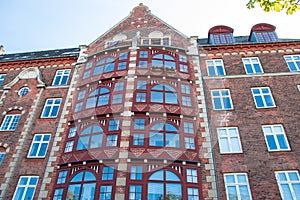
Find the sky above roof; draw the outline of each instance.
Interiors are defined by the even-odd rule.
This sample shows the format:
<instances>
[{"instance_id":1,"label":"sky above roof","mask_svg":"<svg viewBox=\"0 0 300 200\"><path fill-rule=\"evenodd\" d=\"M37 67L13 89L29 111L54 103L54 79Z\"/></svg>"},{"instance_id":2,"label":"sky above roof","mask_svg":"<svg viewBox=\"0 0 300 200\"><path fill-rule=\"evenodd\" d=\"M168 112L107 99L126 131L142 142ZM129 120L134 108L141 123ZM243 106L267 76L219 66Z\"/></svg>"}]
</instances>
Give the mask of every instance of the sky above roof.
<instances>
[{"instance_id":1,"label":"sky above roof","mask_svg":"<svg viewBox=\"0 0 300 200\"><path fill-rule=\"evenodd\" d=\"M188 0L184 1L180 0L115 0L111 1L105 0L87 0L83 1L75 0L53 0L49 1L33 0L5 0L0 2L0 14L2 18L0 32L0 45L4 45L5 53L10 53L68 48L78 47L80 45L88 45L115 25L129 15L133 8L142 3L150 8L151 13L158 17L187 36L197 36L200 38L206 38L210 28L217 25L225 25L234 29L234 36L244 36L249 35L252 26L259 23L268 23L274 25L279 38L289 38L300 39L300 29L299 27L300 11L292 15L287 15L283 12L279 13L272 12L266 13L258 7L250 10L245 7L248 0L232 0L228 1L214 0Z\"/></svg>"}]
</instances>

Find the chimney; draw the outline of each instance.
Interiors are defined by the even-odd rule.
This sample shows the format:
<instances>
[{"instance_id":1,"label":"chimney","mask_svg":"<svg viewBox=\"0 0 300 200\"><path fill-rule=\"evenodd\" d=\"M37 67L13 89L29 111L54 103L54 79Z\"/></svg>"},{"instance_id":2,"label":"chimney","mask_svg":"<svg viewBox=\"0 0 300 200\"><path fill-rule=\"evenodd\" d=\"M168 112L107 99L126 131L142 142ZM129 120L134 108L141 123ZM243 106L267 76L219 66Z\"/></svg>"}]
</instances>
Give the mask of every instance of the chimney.
<instances>
[{"instance_id":1,"label":"chimney","mask_svg":"<svg viewBox=\"0 0 300 200\"><path fill-rule=\"evenodd\" d=\"M2 45L0 45L0 55L3 55L5 53L4 46Z\"/></svg>"}]
</instances>

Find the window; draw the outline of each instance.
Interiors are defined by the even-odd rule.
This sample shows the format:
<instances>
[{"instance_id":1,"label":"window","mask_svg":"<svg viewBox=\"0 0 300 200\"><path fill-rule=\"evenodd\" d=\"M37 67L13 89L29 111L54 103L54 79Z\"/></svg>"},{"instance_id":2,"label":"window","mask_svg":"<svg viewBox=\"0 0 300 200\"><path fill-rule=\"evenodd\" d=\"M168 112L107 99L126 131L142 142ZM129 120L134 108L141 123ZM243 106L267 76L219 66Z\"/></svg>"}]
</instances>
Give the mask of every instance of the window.
<instances>
[{"instance_id":1,"label":"window","mask_svg":"<svg viewBox=\"0 0 300 200\"><path fill-rule=\"evenodd\" d=\"M121 104L122 102L122 100L123 94L114 94L113 97L112 104Z\"/></svg>"},{"instance_id":2,"label":"window","mask_svg":"<svg viewBox=\"0 0 300 200\"><path fill-rule=\"evenodd\" d=\"M231 33L217 33L215 34L211 34L211 40L213 44L233 44L234 42L233 38L233 34Z\"/></svg>"},{"instance_id":3,"label":"window","mask_svg":"<svg viewBox=\"0 0 300 200\"><path fill-rule=\"evenodd\" d=\"M166 38L156 38L142 39L142 44L145 45L150 45L148 44L157 45L170 45L170 40L167 36Z\"/></svg>"},{"instance_id":4,"label":"window","mask_svg":"<svg viewBox=\"0 0 300 200\"><path fill-rule=\"evenodd\" d=\"M193 123L189 122L184 122L184 133L186 133L193 134L194 132L194 130Z\"/></svg>"},{"instance_id":5,"label":"window","mask_svg":"<svg viewBox=\"0 0 300 200\"><path fill-rule=\"evenodd\" d=\"M162 146L179 148L180 146L180 141L179 137L178 130L176 127L169 123L167 123L159 122L151 127L150 129L149 138L149 145L152 146Z\"/></svg>"},{"instance_id":6,"label":"window","mask_svg":"<svg viewBox=\"0 0 300 200\"><path fill-rule=\"evenodd\" d=\"M242 149L239 134L238 129L235 127L226 127L222 128L217 128L219 145L220 149L220 153L242 153Z\"/></svg>"},{"instance_id":7,"label":"window","mask_svg":"<svg viewBox=\"0 0 300 200\"><path fill-rule=\"evenodd\" d=\"M144 130L145 126L145 119L134 119L134 129L137 130Z\"/></svg>"},{"instance_id":8,"label":"window","mask_svg":"<svg viewBox=\"0 0 300 200\"><path fill-rule=\"evenodd\" d=\"M287 138L282 125L264 125L266 126L262 126L262 128L265 138L267 145L269 151L275 151L290 150L290 149Z\"/></svg>"},{"instance_id":9,"label":"window","mask_svg":"<svg viewBox=\"0 0 300 200\"><path fill-rule=\"evenodd\" d=\"M117 82L115 85L114 91L123 91L124 89L124 82Z\"/></svg>"},{"instance_id":10,"label":"window","mask_svg":"<svg viewBox=\"0 0 300 200\"><path fill-rule=\"evenodd\" d=\"M146 102L146 93L136 93L136 102Z\"/></svg>"},{"instance_id":11,"label":"window","mask_svg":"<svg viewBox=\"0 0 300 200\"><path fill-rule=\"evenodd\" d=\"M74 142L75 141L69 141L67 142L66 143L66 144L64 152L67 153L72 151L73 150Z\"/></svg>"},{"instance_id":12,"label":"window","mask_svg":"<svg viewBox=\"0 0 300 200\"><path fill-rule=\"evenodd\" d=\"M207 60L206 63L207 68L208 76L224 76L225 74L224 65L222 59L216 59L214 60Z\"/></svg>"},{"instance_id":13,"label":"window","mask_svg":"<svg viewBox=\"0 0 300 200\"><path fill-rule=\"evenodd\" d=\"M299 200L300 198L300 179L298 171L277 171L279 172L275 172L275 174L282 199L285 200Z\"/></svg>"},{"instance_id":14,"label":"window","mask_svg":"<svg viewBox=\"0 0 300 200\"><path fill-rule=\"evenodd\" d=\"M4 152L0 152L0 165L1 165L5 156L5 153Z\"/></svg>"},{"instance_id":15,"label":"window","mask_svg":"<svg viewBox=\"0 0 300 200\"><path fill-rule=\"evenodd\" d=\"M236 199L240 200L245 199L250 200L252 199L249 185L247 175L246 173L227 173L229 174L224 174L224 179L226 191L227 200L232 200Z\"/></svg>"},{"instance_id":16,"label":"window","mask_svg":"<svg viewBox=\"0 0 300 200\"><path fill-rule=\"evenodd\" d=\"M138 146L143 146L144 144L144 134L133 134L133 145Z\"/></svg>"},{"instance_id":17,"label":"window","mask_svg":"<svg viewBox=\"0 0 300 200\"><path fill-rule=\"evenodd\" d=\"M53 118L57 117L57 115L59 111L61 100L60 98L56 98L52 99L47 99L45 104L44 107L41 118Z\"/></svg>"},{"instance_id":18,"label":"window","mask_svg":"<svg viewBox=\"0 0 300 200\"><path fill-rule=\"evenodd\" d=\"M75 125L73 128L72 126L69 130L68 138L71 138L76 136L77 131L77 127Z\"/></svg>"},{"instance_id":19,"label":"window","mask_svg":"<svg viewBox=\"0 0 300 200\"><path fill-rule=\"evenodd\" d=\"M137 89L140 90L146 90L147 84L147 82L145 81L138 81L137 84Z\"/></svg>"},{"instance_id":20,"label":"window","mask_svg":"<svg viewBox=\"0 0 300 200\"><path fill-rule=\"evenodd\" d=\"M290 55L288 56L284 56L284 58L290 70L290 71L294 72L292 71L300 71L300 55Z\"/></svg>"},{"instance_id":21,"label":"window","mask_svg":"<svg viewBox=\"0 0 300 200\"><path fill-rule=\"evenodd\" d=\"M19 120L20 120L20 115L5 115L5 117L1 125L0 130L1 131L11 131L15 130Z\"/></svg>"},{"instance_id":22,"label":"window","mask_svg":"<svg viewBox=\"0 0 300 200\"><path fill-rule=\"evenodd\" d=\"M297 85L298 90L300 93L300 85Z\"/></svg>"},{"instance_id":23,"label":"window","mask_svg":"<svg viewBox=\"0 0 300 200\"><path fill-rule=\"evenodd\" d=\"M162 69L168 71L175 71L176 69L176 64L175 59L171 56L167 54L157 54L152 57L152 67L155 69Z\"/></svg>"},{"instance_id":24,"label":"window","mask_svg":"<svg viewBox=\"0 0 300 200\"><path fill-rule=\"evenodd\" d=\"M18 184L15 191L14 195L13 200L32 200L34 196L35 191L38 180L38 176L21 176L19 179Z\"/></svg>"},{"instance_id":25,"label":"window","mask_svg":"<svg viewBox=\"0 0 300 200\"><path fill-rule=\"evenodd\" d=\"M80 196L80 199L90 199L90 197L94 197L96 186L96 178L94 174L92 172L88 171L84 171L76 174L71 180L71 184L69 184L67 194L68 199L79 199Z\"/></svg>"},{"instance_id":26,"label":"window","mask_svg":"<svg viewBox=\"0 0 300 200\"><path fill-rule=\"evenodd\" d=\"M199 200L199 192L198 188L187 188L188 192L188 200Z\"/></svg>"},{"instance_id":27,"label":"window","mask_svg":"<svg viewBox=\"0 0 300 200\"><path fill-rule=\"evenodd\" d=\"M194 183L198 183L197 170L195 169L188 169L186 170L187 174L187 182Z\"/></svg>"},{"instance_id":28,"label":"window","mask_svg":"<svg viewBox=\"0 0 300 200\"><path fill-rule=\"evenodd\" d=\"M182 84L181 86L181 90L182 94L190 94L190 87L191 86Z\"/></svg>"},{"instance_id":29,"label":"window","mask_svg":"<svg viewBox=\"0 0 300 200\"><path fill-rule=\"evenodd\" d=\"M45 157L45 156L47 152L48 147L50 140L51 135L49 134L35 134L29 151L28 157L31 158L41 158Z\"/></svg>"},{"instance_id":30,"label":"window","mask_svg":"<svg viewBox=\"0 0 300 200\"><path fill-rule=\"evenodd\" d=\"M231 100L230 91L227 89L222 89L220 90L213 90L211 91L213 106L214 110L229 110L233 109L232 101Z\"/></svg>"},{"instance_id":31,"label":"window","mask_svg":"<svg viewBox=\"0 0 300 200\"><path fill-rule=\"evenodd\" d=\"M195 145L194 138L189 137L185 137L184 139L185 143L185 148L188 149L195 149Z\"/></svg>"},{"instance_id":32,"label":"window","mask_svg":"<svg viewBox=\"0 0 300 200\"><path fill-rule=\"evenodd\" d=\"M256 57L252 58L245 58L241 59L243 60L244 67L247 74L254 74L263 73L262 67L260 63L258 58Z\"/></svg>"},{"instance_id":33,"label":"window","mask_svg":"<svg viewBox=\"0 0 300 200\"><path fill-rule=\"evenodd\" d=\"M256 36L255 37L256 42L274 42L278 41L278 39L276 33L273 31L269 32L254 32L252 33Z\"/></svg>"},{"instance_id":34,"label":"window","mask_svg":"<svg viewBox=\"0 0 300 200\"><path fill-rule=\"evenodd\" d=\"M109 131L119 130L119 120L110 120L109 123Z\"/></svg>"},{"instance_id":35,"label":"window","mask_svg":"<svg viewBox=\"0 0 300 200\"><path fill-rule=\"evenodd\" d=\"M101 186L100 191L100 200L111 200L112 198L112 187L111 185L107 185L105 186Z\"/></svg>"},{"instance_id":36,"label":"window","mask_svg":"<svg viewBox=\"0 0 300 200\"><path fill-rule=\"evenodd\" d=\"M179 67L181 73L182 72L188 73L188 66L185 64L180 64L180 69Z\"/></svg>"},{"instance_id":37,"label":"window","mask_svg":"<svg viewBox=\"0 0 300 200\"><path fill-rule=\"evenodd\" d=\"M113 135L108 135L107 138L106 146L108 147L111 146L117 146L118 137L119 136L115 134Z\"/></svg>"},{"instance_id":38,"label":"window","mask_svg":"<svg viewBox=\"0 0 300 200\"><path fill-rule=\"evenodd\" d=\"M132 166L131 168L130 179L133 180L142 180L142 175L143 171L141 170L143 170L142 166Z\"/></svg>"},{"instance_id":39,"label":"window","mask_svg":"<svg viewBox=\"0 0 300 200\"><path fill-rule=\"evenodd\" d=\"M103 106L108 104L109 102L110 94L110 90L108 88L102 87L100 88L98 88L89 94L88 98L86 102L86 108L93 108L97 106Z\"/></svg>"},{"instance_id":40,"label":"window","mask_svg":"<svg viewBox=\"0 0 300 200\"><path fill-rule=\"evenodd\" d=\"M163 84L159 84L152 87L151 92L150 101L154 103L159 103L174 104L178 104L177 94L175 89L172 87L168 85Z\"/></svg>"},{"instance_id":41,"label":"window","mask_svg":"<svg viewBox=\"0 0 300 200\"><path fill-rule=\"evenodd\" d=\"M52 85L65 85L67 84L70 73L71 70L69 69L65 69L67 70L57 70L56 73L55 77L53 81Z\"/></svg>"},{"instance_id":42,"label":"window","mask_svg":"<svg viewBox=\"0 0 300 200\"><path fill-rule=\"evenodd\" d=\"M19 97L20 98L24 96L29 92L29 88L28 87L24 87L20 89L18 93Z\"/></svg>"},{"instance_id":43,"label":"window","mask_svg":"<svg viewBox=\"0 0 300 200\"><path fill-rule=\"evenodd\" d=\"M55 189L53 200L62 200L63 198L62 199L63 193L63 188L58 188L60 189Z\"/></svg>"},{"instance_id":44,"label":"window","mask_svg":"<svg viewBox=\"0 0 300 200\"><path fill-rule=\"evenodd\" d=\"M81 100L84 99L86 93L85 89L84 91L80 91L78 95L77 100Z\"/></svg>"},{"instance_id":45,"label":"window","mask_svg":"<svg viewBox=\"0 0 300 200\"><path fill-rule=\"evenodd\" d=\"M0 86L2 86L3 82L6 77L6 74L0 74Z\"/></svg>"},{"instance_id":46,"label":"window","mask_svg":"<svg viewBox=\"0 0 300 200\"><path fill-rule=\"evenodd\" d=\"M97 148L102 147L103 134L103 130L100 126L96 125L92 125L94 126L90 126L83 130L80 134L77 145L76 150L80 150ZM72 145L70 143L70 150Z\"/></svg>"},{"instance_id":47,"label":"window","mask_svg":"<svg viewBox=\"0 0 300 200\"><path fill-rule=\"evenodd\" d=\"M114 172L114 167L109 167L107 166L103 168L102 176L102 180L113 180Z\"/></svg>"},{"instance_id":48,"label":"window","mask_svg":"<svg viewBox=\"0 0 300 200\"><path fill-rule=\"evenodd\" d=\"M66 180L67 174L68 174L67 170L63 170L65 171L60 171L58 176L57 183L58 184L64 184Z\"/></svg>"},{"instance_id":49,"label":"window","mask_svg":"<svg viewBox=\"0 0 300 200\"><path fill-rule=\"evenodd\" d=\"M187 106L190 107L191 105L191 98L190 97L182 96L182 104L183 106Z\"/></svg>"},{"instance_id":50,"label":"window","mask_svg":"<svg viewBox=\"0 0 300 200\"><path fill-rule=\"evenodd\" d=\"M162 170L155 172L150 176L147 185L148 183L148 191L147 193L148 199L167 199L167 197L171 197L173 199L182 199L182 188L181 181L178 176L174 173L168 170Z\"/></svg>"},{"instance_id":51,"label":"window","mask_svg":"<svg viewBox=\"0 0 300 200\"><path fill-rule=\"evenodd\" d=\"M256 108L269 108L276 107L271 93L270 88L266 87L263 87L259 88L251 88L253 96L255 102Z\"/></svg>"},{"instance_id":52,"label":"window","mask_svg":"<svg viewBox=\"0 0 300 200\"><path fill-rule=\"evenodd\" d=\"M142 186L140 185L130 185L129 194L129 200L142 200Z\"/></svg>"}]
</instances>

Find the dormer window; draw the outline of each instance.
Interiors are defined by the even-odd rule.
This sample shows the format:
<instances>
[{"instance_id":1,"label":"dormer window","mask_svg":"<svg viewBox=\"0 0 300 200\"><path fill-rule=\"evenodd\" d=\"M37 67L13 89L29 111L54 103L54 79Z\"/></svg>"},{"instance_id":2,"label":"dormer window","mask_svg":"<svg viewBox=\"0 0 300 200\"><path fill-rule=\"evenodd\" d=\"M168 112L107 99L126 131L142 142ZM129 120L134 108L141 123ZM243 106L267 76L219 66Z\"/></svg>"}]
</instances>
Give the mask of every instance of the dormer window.
<instances>
[{"instance_id":1,"label":"dormer window","mask_svg":"<svg viewBox=\"0 0 300 200\"><path fill-rule=\"evenodd\" d=\"M234 42L233 33L233 29L229 27L225 26L215 26L209 30L209 43L212 44L220 45L221 44L233 44Z\"/></svg>"},{"instance_id":2,"label":"dormer window","mask_svg":"<svg viewBox=\"0 0 300 200\"><path fill-rule=\"evenodd\" d=\"M268 24L257 24L252 27L250 35L250 41L253 42L258 42L263 43L274 42L278 41L278 39L277 35L275 31L276 27L272 25Z\"/></svg>"}]
</instances>

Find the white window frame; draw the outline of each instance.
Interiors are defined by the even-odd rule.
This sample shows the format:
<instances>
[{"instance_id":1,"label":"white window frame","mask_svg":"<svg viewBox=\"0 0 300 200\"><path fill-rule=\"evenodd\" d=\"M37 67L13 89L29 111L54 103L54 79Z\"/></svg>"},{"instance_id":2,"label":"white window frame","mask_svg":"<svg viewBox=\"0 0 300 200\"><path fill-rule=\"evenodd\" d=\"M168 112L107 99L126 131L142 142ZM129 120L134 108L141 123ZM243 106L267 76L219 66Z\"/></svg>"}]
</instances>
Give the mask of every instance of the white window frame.
<instances>
[{"instance_id":1,"label":"white window frame","mask_svg":"<svg viewBox=\"0 0 300 200\"><path fill-rule=\"evenodd\" d=\"M273 96L271 92L271 89L268 87L254 87L256 88L251 88L252 95L255 103L256 108L273 108L276 107L276 106ZM274 106L268 106L267 104L264 96L267 96L268 94L271 98L273 105ZM262 100L263 104L263 106L261 107L259 107L257 103L255 98L256 96L260 96ZM268 93L264 94L262 92L263 89L268 89ZM253 91L255 90L257 89L259 90L259 94L254 94Z\"/></svg>"},{"instance_id":2,"label":"white window frame","mask_svg":"<svg viewBox=\"0 0 300 200\"><path fill-rule=\"evenodd\" d=\"M226 154L239 153L243 153L241 142L238 129L237 127L220 127L222 128L217 128L218 137L218 141L221 155L222 154ZM225 151L223 147L221 142L222 138L226 138L229 147L229 151ZM237 138L239 147L241 149L233 149L233 147L232 142L233 138ZM226 135L221 135L221 131L223 131L223 129L226 133ZM230 134L232 133L231 130L234 130L236 134L234 135Z\"/></svg>"},{"instance_id":3,"label":"white window frame","mask_svg":"<svg viewBox=\"0 0 300 200\"><path fill-rule=\"evenodd\" d=\"M266 144L268 148L268 151L290 151L290 148L288 140L285 133L284 128L281 124L275 124L273 125L263 125L262 128L264 135ZM287 149L281 149L280 146L277 135L283 135L287 146ZM269 144L267 140L267 136L273 136L275 143L277 148L273 150L271 148L270 150ZM277 132L275 131L275 127L280 127L282 131L281 132ZM271 128L271 133L268 133L264 130L267 128Z\"/></svg>"},{"instance_id":4,"label":"white window frame","mask_svg":"<svg viewBox=\"0 0 300 200\"><path fill-rule=\"evenodd\" d=\"M297 85L298 90L300 93L300 85Z\"/></svg>"},{"instance_id":5,"label":"white window frame","mask_svg":"<svg viewBox=\"0 0 300 200\"><path fill-rule=\"evenodd\" d=\"M226 74L223 61L222 59L213 59L211 60L206 60L207 71L207 75L210 76L225 76ZM225 74L220 74L218 70L217 71L217 67L220 67L218 66L222 67L223 73ZM209 69L211 66L214 70L214 74L210 74L210 70ZM212 64L212 65L210 64L211 62Z\"/></svg>"},{"instance_id":6,"label":"white window frame","mask_svg":"<svg viewBox=\"0 0 300 200\"><path fill-rule=\"evenodd\" d=\"M0 131L14 131L16 128L20 119L21 115L19 114L9 114L5 115L5 116L2 122L0 127ZM4 130L4 127L3 127L6 123L7 125L7 126ZM9 121L7 121L9 117L11 117ZM15 122L15 118L17 118L17 122ZM13 125L16 124L15 126Z\"/></svg>"},{"instance_id":7,"label":"white window frame","mask_svg":"<svg viewBox=\"0 0 300 200\"><path fill-rule=\"evenodd\" d=\"M28 153L27 157L30 158L44 158L46 156L50 141L51 141L51 134L35 134L31 144L31 146ZM45 144L47 144L45 151L45 155L43 155L39 156L39 151L40 153L42 146ZM30 155L30 154L33 149L34 144L37 144L38 146L37 150L36 151L35 155ZM41 136L41 141L35 141L35 140L37 136ZM47 141L43 141L46 136L49 136L49 140Z\"/></svg>"},{"instance_id":8,"label":"white window frame","mask_svg":"<svg viewBox=\"0 0 300 200\"><path fill-rule=\"evenodd\" d=\"M211 90L211 96L213 105L213 109L216 110L232 110L234 109L231 97L230 90L228 89L217 89L215 90ZM231 106L230 108L225 108L224 99L225 98L229 98L229 99ZM219 98L221 103L221 108L216 108L215 103L214 99L215 100L216 99ZM213 96L213 92L219 92L219 96ZM227 91L228 93L228 95L223 95L222 92L225 91L223 92Z\"/></svg>"},{"instance_id":9,"label":"white window frame","mask_svg":"<svg viewBox=\"0 0 300 200\"><path fill-rule=\"evenodd\" d=\"M280 192L281 198L284 200L285 200L284 196L284 192L281 185L284 184L284 185L288 185L291 196L292 194L293 199L297 199L297 195L299 197L300 193L300 191L296 191L294 190L293 185L294 184L300 184L300 181L299 172L295 170L291 170L287 171L277 171L276 170L275 175ZM289 173L296 173L297 175L297 179L299 180L291 180ZM280 174L284 174L286 179L285 181L280 180ZM297 194L296 192L297 192L299 193Z\"/></svg>"},{"instance_id":10,"label":"white window frame","mask_svg":"<svg viewBox=\"0 0 300 200\"><path fill-rule=\"evenodd\" d=\"M295 63L298 61L298 57L300 60L300 54L296 54L298 55L288 55L284 56L285 61L288 67L291 72L295 72L300 71L300 64ZM296 70L291 70L290 65L289 66L288 62L292 62L295 66ZM297 59L294 58L297 57Z\"/></svg>"},{"instance_id":11,"label":"white window frame","mask_svg":"<svg viewBox=\"0 0 300 200\"><path fill-rule=\"evenodd\" d=\"M235 187L237 192L237 200L242 200L240 193L239 185L240 186L247 186L247 188L249 192L249 196L250 200L252 200L251 191L249 183L247 174L245 173L225 173L224 176L224 181L226 192L226 194L227 200L230 200L228 191L228 187ZM234 183L227 183L226 175L227 176L231 176L233 175L234 177ZM246 182L240 183L242 182L238 182L237 176L245 176L246 180Z\"/></svg>"},{"instance_id":12,"label":"white window frame","mask_svg":"<svg viewBox=\"0 0 300 200\"><path fill-rule=\"evenodd\" d=\"M60 98L49 98L51 99L47 99L44 106L41 116L41 118L56 118L60 110L60 105L62 101L62 99ZM55 116L51 116L51 114L53 110L54 106L55 107L58 106L56 115ZM44 116L44 112L46 111L46 107L50 107L50 110L48 116ZM54 103L50 104L47 102L49 101L52 100L53 102ZM55 103L56 100L60 100L59 104Z\"/></svg>"},{"instance_id":13,"label":"white window frame","mask_svg":"<svg viewBox=\"0 0 300 200\"><path fill-rule=\"evenodd\" d=\"M71 69L64 69L60 70L57 70L54 78L53 81L52 85L55 86L63 85L67 85L68 83L69 78L71 71ZM62 84L62 81L64 77L67 77L66 83ZM59 77L59 79L58 84L55 84L56 78ZM61 72L63 74L58 74Z\"/></svg>"},{"instance_id":14,"label":"white window frame","mask_svg":"<svg viewBox=\"0 0 300 200\"><path fill-rule=\"evenodd\" d=\"M17 192L19 188L25 188L23 192L23 194L21 200L27 200L28 199L24 199L28 189L34 187L34 189L33 194L34 195L36 187L38 182L38 178L40 177L37 176L20 176L17 187L16 188L14 193L13 200L19 200L21 199L15 199ZM23 185L20 183L22 178L28 178L27 183L24 185ZM32 180L33 178L37 178L36 184L34 185L30 185L31 178ZM32 197L32 199L31 200L33 199L33 195Z\"/></svg>"},{"instance_id":15,"label":"white window frame","mask_svg":"<svg viewBox=\"0 0 300 200\"><path fill-rule=\"evenodd\" d=\"M187 182L192 183L198 183L198 171L195 169L186 169L186 178Z\"/></svg>"},{"instance_id":16,"label":"white window frame","mask_svg":"<svg viewBox=\"0 0 300 200\"><path fill-rule=\"evenodd\" d=\"M262 66L258 57L249 57L245 58L242 58L243 63L246 74L261 74L264 73ZM247 70L246 64L252 65L251 66L251 68L253 72L251 73ZM254 66L256 64L258 64L260 68L261 72L257 72Z\"/></svg>"}]
</instances>

